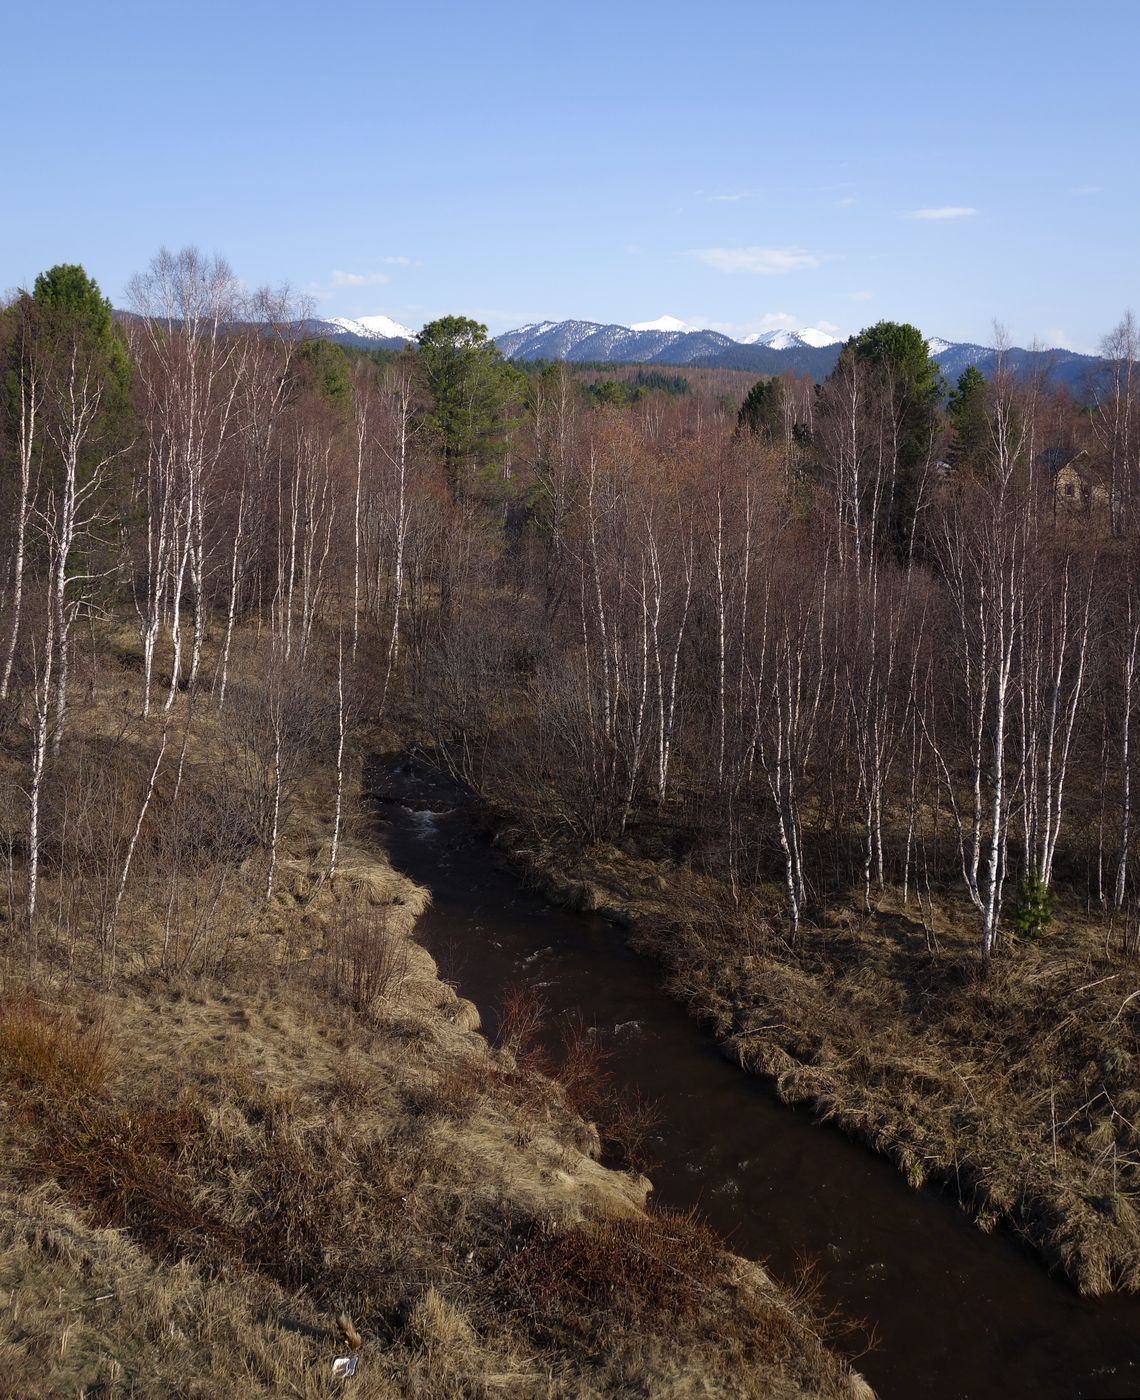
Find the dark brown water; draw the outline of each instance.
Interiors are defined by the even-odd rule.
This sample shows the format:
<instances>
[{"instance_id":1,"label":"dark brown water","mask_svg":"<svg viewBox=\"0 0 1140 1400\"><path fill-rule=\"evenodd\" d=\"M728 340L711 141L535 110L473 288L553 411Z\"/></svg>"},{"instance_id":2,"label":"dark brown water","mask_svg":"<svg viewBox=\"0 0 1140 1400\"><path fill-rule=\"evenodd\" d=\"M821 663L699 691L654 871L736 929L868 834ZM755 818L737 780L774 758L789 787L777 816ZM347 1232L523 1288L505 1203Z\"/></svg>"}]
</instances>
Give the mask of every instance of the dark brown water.
<instances>
[{"instance_id":1,"label":"dark brown water","mask_svg":"<svg viewBox=\"0 0 1140 1400\"><path fill-rule=\"evenodd\" d=\"M431 892L433 904L418 925L418 935L440 963L442 974L478 1005L490 1033L505 988L523 983L539 989L552 1017L583 1015L613 1054L609 1064L621 1087L658 1101L659 1119L650 1148L656 1197L665 1204L698 1210L738 1253L764 1261L775 1275L791 1280L804 1253L816 1259L824 1274L824 1302L873 1325L879 1345L856 1363L884 1400L989 1400L994 1397L1066 1400L1140 1396L1140 1298L1083 1300L1009 1236L980 1234L945 1194L912 1191L888 1163L802 1112L781 1104L765 1083L723 1060L715 1043L661 987L659 969L627 949L622 932L598 918L560 910L529 890L478 830L461 790L419 765L377 760L368 776L393 864Z\"/></svg>"}]
</instances>

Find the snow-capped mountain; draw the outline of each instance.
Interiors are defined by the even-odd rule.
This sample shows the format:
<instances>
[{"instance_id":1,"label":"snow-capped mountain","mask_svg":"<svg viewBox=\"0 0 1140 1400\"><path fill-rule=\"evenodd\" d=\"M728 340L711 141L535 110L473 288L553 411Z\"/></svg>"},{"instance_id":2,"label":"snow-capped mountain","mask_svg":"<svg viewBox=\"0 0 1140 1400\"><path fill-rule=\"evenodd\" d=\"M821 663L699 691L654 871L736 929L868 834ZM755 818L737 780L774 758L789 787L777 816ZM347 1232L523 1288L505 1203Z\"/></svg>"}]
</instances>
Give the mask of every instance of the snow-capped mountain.
<instances>
[{"instance_id":1,"label":"snow-capped mountain","mask_svg":"<svg viewBox=\"0 0 1140 1400\"><path fill-rule=\"evenodd\" d=\"M381 314L354 319L339 317L325 318L326 324L337 327L340 332L366 340L386 341L391 340L414 341L417 332L385 315Z\"/></svg>"},{"instance_id":2,"label":"snow-capped mountain","mask_svg":"<svg viewBox=\"0 0 1140 1400\"><path fill-rule=\"evenodd\" d=\"M663 315L656 320L632 324L629 329L637 331L696 332L699 328L684 322L677 318L669 315Z\"/></svg>"},{"instance_id":3,"label":"snow-capped mountain","mask_svg":"<svg viewBox=\"0 0 1140 1400\"><path fill-rule=\"evenodd\" d=\"M1065 385L1080 396L1088 392L1101 361L1096 357L1061 348L1029 349L1011 346L1000 353L994 348L972 343L954 343L935 337L927 341L928 353L939 366L948 385L955 386L962 373L972 365L990 379L1000 366L1019 378L1036 373L1055 386Z\"/></svg>"},{"instance_id":4,"label":"snow-capped mountain","mask_svg":"<svg viewBox=\"0 0 1140 1400\"><path fill-rule=\"evenodd\" d=\"M822 382L837 363L843 341L817 328L760 332L737 341L712 330L695 330L675 317L665 316L630 327L576 320L530 324L496 337L496 344L505 358L523 360L566 360L571 362L630 363L735 369L758 374L805 373ZM1097 359L1065 350L1026 350L1017 348L1004 351L1003 363L1017 375L1042 371L1055 383L1083 392ZM984 375L991 376L998 362L997 352L990 347L932 337L927 341L929 353L938 364L948 385L953 387L966 367L975 364Z\"/></svg>"},{"instance_id":5,"label":"snow-capped mountain","mask_svg":"<svg viewBox=\"0 0 1140 1400\"><path fill-rule=\"evenodd\" d=\"M496 337L496 344L505 358L525 360L539 359L600 362L693 364L708 363L710 358L733 348L736 342L712 330L675 329L676 318L664 317L659 322L640 328L584 321L542 322L525 326Z\"/></svg>"},{"instance_id":6,"label":"snow-capped mountain","mask_svg":"<svg viewBox=\"0 0 1140 1400\"><path fill-rule=\"evenodd\" d=\"M816 328L807 327L797 331L782 329L765 332L756 332L741 338L739 343L743 345L762 345L775 350L783 350L805 348L822 348L843 343L840 339Z\"/></svg>"},{"instance_id":7,"label":"snow-capped mountain","mask_svg":"<svg viewBox=\"0 0 1140 1400\"><path fill-rule=\"evenodd\" d=\"M669 314L631 326L578 320L546 321L526 325L495 337L499 349L506 359L661 365L735 369L756 374L777 374L790 371L823 381L835 366L843 341L818 328L782 329L752 334L738 341L713 330L699 329ZM303 332L357 348L401 349L415 340L416 332L384 314L353 319L341 317L316 319L303 324ZM1097 358L1064 350L1028 350L1014 347L1003 352L1002 363L1017 375L1041 371L1054 383L1084 392L1098 363ZM975 365L988 378L997 367L998 353L992 347L931 337L927 341L928 350L951 388L968 366Z\"/></svg>"},{"instance_id":8,"label":"snow-capped mountain","mask_svg":"<svg viewBox=\"0 0 1140 1400\"><path fill-rule=\"evenodd\" d=\"M833 366L839 342L817 330L768 332L741 343L715 330L697 329L673 316L664 316L632 326L573 320L530 324L495 337L497 346L506 358L522 360L565 360L573 362L632 363L735 368L762 373L779 373L785 368L824 377Z\"/></svg>"}]
</instances>

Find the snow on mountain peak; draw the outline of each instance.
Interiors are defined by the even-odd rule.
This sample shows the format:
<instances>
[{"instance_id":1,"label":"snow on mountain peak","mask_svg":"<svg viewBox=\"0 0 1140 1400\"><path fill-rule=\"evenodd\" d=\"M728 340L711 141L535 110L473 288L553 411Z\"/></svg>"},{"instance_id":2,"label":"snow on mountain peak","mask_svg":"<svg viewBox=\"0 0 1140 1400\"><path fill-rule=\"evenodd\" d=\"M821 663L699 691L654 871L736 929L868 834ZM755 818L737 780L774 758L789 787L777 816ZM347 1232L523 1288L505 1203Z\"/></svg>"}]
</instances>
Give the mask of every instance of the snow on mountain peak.
<instances>
[{"instance_id":1,"label":"snow on mountain peak","mask_svg":"<svg viewBox=\"0 0 1140 1400\"><path fill-rule=\"evenodd\" d=\"M800 330L796 333L801 342L813 348L820 348L840 343L840 338L816 328L809 327Z\"/></svg>"},{"instance_id":2,"label":"snow on mountain peak","mask_svg":"<svg viewBox=\"0 0 1140 1400\"><path fill-rule=\"evenodd\" d=\"M655 320L633 324L628 328L635 331L690 332L698 329L674 317L669 315L664 315Z\"/></svg>"},{"instance_id":3,"label":"snow on mountain peak","mask_svg":"<svg viewBox=\"0 0 1140 1400\"><path fill-rule=\"evenodd\" d=\"M366 338L414 340L417 332L385 315L381 314L354 319L339 317L329 318L329 323L337 326L345 332Z\"/></svg>"},{"instance_id":4,"label":"snow on mountain peak","mask_svg":"<svg viewBox=\"0 0 1140 1400\"><path fill-rule=\"evenodd\" d=\"M936 356L951 348L951 343L939 337L931 337L926 342L928 354L932 356Z\"/></svg>"},{"instance_id":5,"label":"snow on mountain peak","mask_svg":"<svg viewBox=\"0 0 1140 1400\"><path fill-rule=\"evenodd\" d=\"M840 343L839 338L818 329L809 327L799 330L780 329L771 331L753 333L741 339L740 343L744 345L760 345L775 350L783 350L801 348L821 348Z\"/></svg>"}]
</instances>

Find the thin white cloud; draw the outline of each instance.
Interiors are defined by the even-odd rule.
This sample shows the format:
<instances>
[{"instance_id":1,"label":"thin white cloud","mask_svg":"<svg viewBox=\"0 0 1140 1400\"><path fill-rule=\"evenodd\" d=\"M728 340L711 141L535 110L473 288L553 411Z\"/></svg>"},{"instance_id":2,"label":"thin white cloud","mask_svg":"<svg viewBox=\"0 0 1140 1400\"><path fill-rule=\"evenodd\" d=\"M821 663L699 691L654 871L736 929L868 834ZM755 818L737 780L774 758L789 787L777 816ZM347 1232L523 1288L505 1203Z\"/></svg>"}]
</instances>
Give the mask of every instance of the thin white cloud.
<instances>
[{"instance_id":1,"label":"thin white cloud","mask_svg":"<svg viewBox=\"0 0 1140 1400\"><path fill-rule=\"evenodd\" d=\"M773 330L798 328L802 319L783 311L768 313L739 327L742 334L762 332Z\"/></svg>"},{"instance_id":2,"label":"thin white cloud","mask_svg":"<svg viewBox=\"0 0 1140 1400\"><path fill-rule=\"evenodd\" d=\"M856 204L856 200L854 197L845 197L835 201L835 208L849 208Z\"/></svg>"},{"instance_id":3,"label":"thin white cloud","mask_svg":"<svg viewBox=\"0 0 1140 1400\"><path fill-rule=\"evenodd\" d=\"M959 219L971 217L977 214L976 208L961 206L942 206L922 208L910 211L904 216L912 220L927 221L939 221Z\"/></svg>"},{"instance_id":4,"label":"thin white cloud","mask_svg":"<svg viewBox=\"0 0 1140 1400\"><path fill-rule=\"evenodd\" d=\"M1091 195L1103 192L1104 186L1099 184L1079 184L1070 188L1071 193L1077 195Z\"/></svg>"},{"instance_id":5,"label":"thin white cloud","mask_svg":"<svg viewBox=\"0 0 1140 1400\"><path fill-rule=\"evenodd\" d=\"M359 273L340 270L334 270L331 275L330 282L334 289L350 288L379 285L383 285L389 282L390 278L388 274L376 271L364 273Z\"/></svg>"},{"instance_id":6,"label":"thin white cloud","mask_svg":"<svg viewBox=\"0 0 1140 1400\"><path fill-rule=\"evenodd\" d=\"M335 269L324 279L310 282L305 288L306 294L318 302L326 303L331 301L343 304L342 298L345 292L385 286L392 281L393 276L379 267L407 268L423 266L420 261L404 255L384 255L375 260L371 269L362 271Z\"/></svg>"},{"instance_id":7,"label":"thin white cloud","mask_svg":"<svg viewBox=\"0 0 1140 1400\"><path fill-rule=\"evenodd\" d=\"M772 312L746 322L730 322L710 317L696 318L690 324L699 325L702 329L713 330L737 340L749 335L774 330L799 328L801 319L786 312Z\"/></svg>"},{"instance_id":8,"label":"thin white cloud","mask_svg":"<svg viewBox=\"0 0 1140 1400\"><path fill-rule=\"evenodd\" d=\"M745 193L726 193L722 194L712 194L707 197L712 202L739 202L747 197Z\"/></svg>"},{"instance_id":9,"label":"thin white cloud","mask_svg":"<svg viewBox=\"0 0 1140 1400\"><path fill-rule=\"evenodd\" d=\"M467 316L479 322L487 325L491 336L526 325L538 324L547 321L557 321L562 317L529 309L477 306L465 308L457 312L446 309L435 314L458 314Z\"/></svg>"},{"instance_id":10,"label":"thin white cloud","mask_svg":"<svg viewBox=\"0 0 1140 1400\"><path fill-rule=\"evenodd\" d=\"M714 270L726 273L743 272L767 276L784 274L793 271L820 267L822 259L800 247L774 248L750 246L735 248L710 248L690 250L690 255Z\"/></svg>"},{"instance_id":11,"label":"thin white cloud","mask_svg":"<svg viewBox=\"0 0 1140 1400\"><path fill-rule=\"evenodd\" d=\"M844 294L845 299L856 302L865 302L873 299L874 294L870 291L866 290L859 290Z\"/></svg>"},{"instance_id":12,"label":"thin white cloud","mask_svg":"<svg viewBox=\"0 0 1140 1400\"><path fill-rule=\"evenodd\" d=\"M1070 338L1063 329L1054 327L1045 329L1044 338L1046 345L1050 348L1072 351L1076 348Z\"/></svg>"}]
</instances>

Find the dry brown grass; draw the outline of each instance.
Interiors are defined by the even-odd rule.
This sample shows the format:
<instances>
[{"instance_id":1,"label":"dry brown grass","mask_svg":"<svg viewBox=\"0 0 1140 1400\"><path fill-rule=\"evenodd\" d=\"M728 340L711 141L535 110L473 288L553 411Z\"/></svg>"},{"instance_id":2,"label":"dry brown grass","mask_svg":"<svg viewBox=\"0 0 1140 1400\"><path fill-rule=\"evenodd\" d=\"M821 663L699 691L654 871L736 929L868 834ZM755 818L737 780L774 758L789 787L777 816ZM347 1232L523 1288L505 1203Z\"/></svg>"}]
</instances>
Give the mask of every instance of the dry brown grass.
<instances>
[{"instance_id":1,"label":"dry brown grass","mask_svg":"<svg viewBox=\"0 0 1140 1400\"><path fill-rule=\"evenodd\" d=\"M13 1394L38 1398L104 1383L107 1394L225 1395L254 1373L254 1394L324 1394L342 1310L362 1334L362 1394L582 1396L615 1393L800 1394L809 1380L821 1395L849 1394L849 1374L821 1345L808 1316L765 1283L763 1308L739 1307L735 1264L698 1225L640 1214L643 1185L605 1170L575 1145L561 1089L523 1099L511 1089L518 1067L448 1020L446 995L435 1009L391 1005L359 1014L339 1002L315 1000L308 981L226 990L150 982L74 1007L73 994L58 989L46 1012L35 995L9 986L0 1045L0 1280L16 1302L0 1319L0 1352L25 1380ZM563 1302L551 1309L545 1271L558 1255L565 1274ZM775 1318L783 1329L780 1349L764 1330ZM59 1252L64 1219L74 1246Z\"/></svg>"},{"instance_id":2,"label":"dry brown grass","mask_svg":"<svg viewBox=\"0 0 1140 1400\"><path fill-rule=\"evenodd\" d=\"M914 1186L930 1178L952 1187L983 1229L1002 1222L1017 1230L1086 1294L1140 1290L1140 1219L1135 1206L1140 1183L1140 1068L1135 1027L1116 1021L1121 980L1129 985L1129 969L1106 965L1080 925L1059 929L1050 943L1007 947L1001 960L984 974L973 951L944 931L939 950L928 949L922 931L890 912L841 931L810 930L793 958L780 944L730 961L724 933L706 927L691 931L690 956L699 944L699 975L719 1003L733 1007L733 1044L743 1064L772 1075L785 1100L813 1102L822 1114L894 1160Z\"/></svg>"},{"instance_id":3,"label":"dry brown grass","mask_svg":"<svg viewBox=\"0 0 1140 1400\"><path fill-rule=\"evenodd\" d=\"M851 1394L854 1375L822 1346L810 1313L750 1274L763 1308L742 1305L741 1265L696 1228L643 1216L649 1182L599 1165L597 1133L579 1117L605 1098L585 1042L568 1052L563 1087L546 1078L521 1009L507 1047L494 1051L477 1033L477 1011L439 981L433 960L408 938L426 897L371 850L365 821L350 819L334 881L328 878L332 776L319 761L293 785L272 901L264 901L265 859L254 838L257 801L225 725L204 702L192 718L177 821L171 821L174 767L162 773L112 939L106 928L119 868L154 761L162 720L138 723L136 684L126 642L122 672L105 660L76 716L50 795L53 832L41 892L40 968L28 972L20 940L6 937L0 999L0 1397L325 1396L335 1392L330 1363L347 1346L338 1319L346 1312L361 1342L353 1393L369 1400L393 1397ZM527 1290L541 1291L543 1253L562 1250L566 1267L582 1267L588 1310L567 1291L557 1329L535 1327ZM703 1269L696 1294L668 1283L680 1249ZM712 1298L703 1315L716 1338L682 1326L678 1311ZM607 1327L600 1269L624 1281ZM169 721L180 745L187 701L180 698ZM4 893L3 906L19 909L17 865ZM0 756L0 786L15 772L12 753ZM651 1289L642 1268L647 1250L659 1263ZM780 1347L763 1330L779 1315Z\"/></svg>"},{"instance_id":4,"label":"dry brown grass","mask_svg":"<svg viewBox=\"0 0 1140 1400\"><path fill-rule=\"evenodd\" d=\"M24 1095L42 1094L53 1100L71 1100L96 1094L105 1087L111 1069L111 1058L104 1020L97 1010L84 1018L69 1006L56 1004L21 983L0 981L0 1075Z\"/></svg>"},{"instance_id":5,"label":"dry brown grass","mask_svg":"<svg viewBox=\"0 0 1140 1400\"><path fill-rule=\"evenodd\" d=\"M637 1338L648 1352L679 1348L701 1358L700 1378L712 1393L778 1394L802 1386L821 1396L858 1394L849 1375L822 1376L824 1322L810 1315L803 1301L794 1305L759 1270L740 1261L726 1271L720 1243L691 1215L654 1210L646 1215L588 1221L567 1229L556 1222L541 1222L520 1236L514 1254L496 1275L499 1306L520 1321L540 1345L563 1353L585 1349L600 1355L612 1349L614 1339Z\"/></svg>"},{"instance_id":6,"label":"dry brown grass","mask_svg":"<svg viewBox=\"0 0 1140 1400\"><path fill-rule=\"evenodd\" d=\"M50 1186L22 1194L0 1192L0 1394L10 1400L53 1400L60 1396L161 1396L228 1397L233 1395L327 1397L330 1391L328 1366L335 1342L319 1312L302 1297L292 1297L255 1276L207 1275L189 1263L170 1265L153 1259L126 1234L95 1228ZM381 1400L401 1394L393 1378L374 1367L362 1368L360 1393Z\"/></svg>"}]
</instances>

